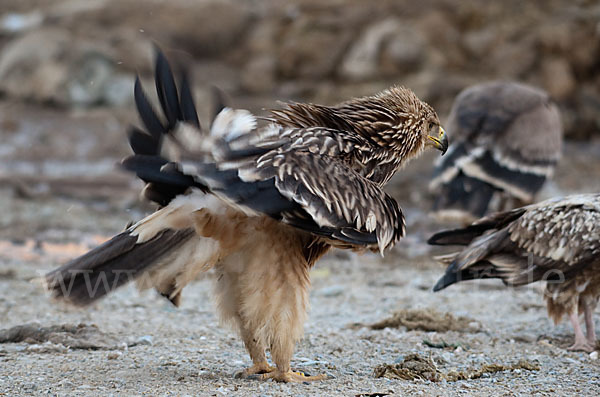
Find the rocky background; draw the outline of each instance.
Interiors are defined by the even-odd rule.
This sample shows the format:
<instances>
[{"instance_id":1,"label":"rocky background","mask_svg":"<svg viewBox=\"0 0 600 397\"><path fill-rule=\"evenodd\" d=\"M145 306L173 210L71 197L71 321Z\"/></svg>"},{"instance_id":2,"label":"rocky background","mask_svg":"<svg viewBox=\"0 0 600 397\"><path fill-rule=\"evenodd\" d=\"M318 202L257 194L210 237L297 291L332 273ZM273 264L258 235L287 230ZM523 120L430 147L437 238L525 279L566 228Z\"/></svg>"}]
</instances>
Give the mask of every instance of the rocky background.
<instances>
[{"instance_id":1,"label":"rocky background","mask_svg":"<svg viewBox=\"0 0 600 397\"><path fill-rule=\"evenodd\" d=\"M392 84L405 84L435 107L441 115L446 115L455 95L467 85L493 79L515 79L545 88L561 106L567 137L587 140L600 132L600 4L593 0L509 0L500 2L437 0L404 1L316 0L290 1L268 0L233 1L229 0L84 0L0 0L0 92L5 99L15 99L66 108L122 107L131 105L133 75L149 76L153 46L157 45L191 69L201 98L212 84L227 91L240 104L257 110L272 103L274 98L333 103L353 96L373 93Z\"/></svg>"}]
</instances>

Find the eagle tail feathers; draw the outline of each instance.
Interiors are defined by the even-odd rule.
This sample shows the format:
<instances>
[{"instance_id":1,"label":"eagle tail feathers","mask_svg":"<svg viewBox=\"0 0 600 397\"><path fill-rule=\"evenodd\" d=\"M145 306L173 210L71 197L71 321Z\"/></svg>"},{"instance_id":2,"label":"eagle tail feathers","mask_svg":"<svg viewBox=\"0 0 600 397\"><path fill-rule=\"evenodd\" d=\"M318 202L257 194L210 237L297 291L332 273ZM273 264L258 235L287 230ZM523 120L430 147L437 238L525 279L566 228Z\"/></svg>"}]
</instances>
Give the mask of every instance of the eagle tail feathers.
<instances>
[{"instance_id":1,"label":"eagle tail feathers","mask_svg":"<svg viewBox=\"0 0 600 397\"><path fill-rule=\"evenodd\" d=\"M54 297L77 306L84 306L90 304L129 282L133 280L138 280L147 271L153 268L166 255L176 250L194 235L194 229L173 230L165 229L159 232L149 240L139 243L138 236L131 233L130 228L85 254L71 261L59 268L45 275L45 285Z\"/></svg>"}]
</instances>

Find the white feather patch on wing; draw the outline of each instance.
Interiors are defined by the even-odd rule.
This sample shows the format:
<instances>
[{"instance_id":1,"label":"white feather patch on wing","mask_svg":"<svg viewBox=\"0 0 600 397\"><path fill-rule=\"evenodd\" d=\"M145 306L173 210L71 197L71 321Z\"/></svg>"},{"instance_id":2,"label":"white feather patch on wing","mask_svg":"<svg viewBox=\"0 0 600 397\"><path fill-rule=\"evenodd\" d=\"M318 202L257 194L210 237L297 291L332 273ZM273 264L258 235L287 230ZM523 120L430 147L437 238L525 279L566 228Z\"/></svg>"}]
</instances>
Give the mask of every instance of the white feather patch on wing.
<instances>
[{"instance_id":1,"label":"white feather patch on wing","mask_svg":"<svg viewBox=\"0 0 600 397\"><path fill-rule=\"evenodd\" d=\"M473 162L473 160L481 157L486 153L486 148L482 147L476 147L465 155L456 159L456 160L452 165L448 167L440 174L431 180L429 184L429 191L435 191L440 185L449 183L453 179L457 176L459 172L467 165Z\"/></svg>"},{"instance_id":2,"label":"white feather patch on wing","mask_svg":"<svg viewBox=\"0 0 600 397\"><path fill-rule=\"evenodd\" d=\"M233 109L226 107L216 116L210 131L210 136L222 138L229 141L243 135L247 134L255 129L257 124L255 116L247 110L239 109Z\"/></svg>"},{"instance_id":3,"label":"white feather patch on wing","mask_svg":"<svg viewBox=\"0 0 600 397\"><path fill-rule=\"evenodd\" d=\"M186 150L191 151L199 151L203 149L203 142L206 137L198 128L194 126L184 122L178 123L174 132L173 132L178 141Z\"/></svg>"},{"instance_id":4,"label":"white feather patch on wing","mask_svg":"<svg viewBox=\"0 0 600 397\"><path fill-rule=\"evenodd\" d=\"M474 216L466 211L457 209L442 209L430 214L436 221L442 222L455 222L460 223L469 224L478 219Z\"/></svg>"},{"instance_id":5,"label":"white feather patch on wing","mask_svg":"<svg viewBox=\"0 0 600 397\"><path fill-rule=\"evenodd\" d=\"M511 184L507 181L498 178L488 173L479 165L474 163L463 164L462 168L463 172L470 177L482 180L505 190L509 192L516 197L526 202L532 201L533 197L531 193Z\"/></svg>"},{"instance_id":6,"label":"white feather patch on wing","mask_svg":"<svg viewBox=\"0 0 600 397\"><path fill-rule=\"evenodd\" d=\"M142 243L154 238L157 234L166 229L179 230L193 227L193 212L203 208L208 208L213 214L222 214L225 209L225 204L214 196L205 194L198 190L194 189L191 194L179 196L172 200L169 205L157 211L136 223L129 228L130 235L138 237L137 243Z\"/></svg>"},{"instance_id":7,"label":"white feather patch on wing","mask_svg":"<svg viewBox=\"0 0 600 397\"><path fill-rule=\"evenodd\" d=\"M546 178L551 178L553 174L553 166L538 166L530 165L520 162L516 161L508 156L504 156L497 152L493 152L493 157L496 162L509 169L509 170L516 171L523 173L529 173L548 177Z\"/></svg>"},{"instance_id":8,"label":"white feather patch on wing","mask_svg":"<svg viewBox=\"0 0 600 397\"><path fill-rule=\"evenodd\" d=\"M377 218L375 214L371 211L370 211L366 218L365 225L366 230L370 232L374 231L377 225Z\"/></svg>"}]
</instances>

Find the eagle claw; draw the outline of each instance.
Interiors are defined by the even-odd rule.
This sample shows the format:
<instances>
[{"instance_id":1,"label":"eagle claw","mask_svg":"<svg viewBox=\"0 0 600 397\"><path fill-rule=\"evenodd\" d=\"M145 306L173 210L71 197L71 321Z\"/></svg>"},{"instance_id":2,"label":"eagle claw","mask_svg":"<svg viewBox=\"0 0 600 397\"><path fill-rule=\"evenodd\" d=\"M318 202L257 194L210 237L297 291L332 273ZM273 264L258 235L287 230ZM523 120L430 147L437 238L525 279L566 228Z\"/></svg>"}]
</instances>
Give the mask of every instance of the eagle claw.
<instances>
[{"instance_id":1,"label":"eagle claw","mask_svg":"<svg viewBox=\"0 0 600 397\"><path fill-rule=\"evenodd\" d=\"M260 375L270 373L276 370L276 368L271 366L266 362L262 362L264 363L255 364L251 367L245 369L235 374L234 378L241 379L260 379L259 377Z\"/></svg>"},{"instance_id":2,"label":"eagle claw","mask_svg":"<svg viewBox=\"0 0 600 397\"><path fill-rule=\"evenodd\" d=\"M595 345L591 344L587 341L583 342L577 342L577 340L574 344L567 348L568 351L584 351L590 353L594 351L596 347Z\"/></svg>"},{"instance_id":3,"label":"eagle claw","mask_svg":"<svg viewBox=\"0 0 600 397\"><path fill-rule=\"evenodd\" d=\"M308 376L301 372L296 372L290 371L284 372L277 370L259 375L257 379L262 380L272 379L279 382L291 383L292 382L297 383L301 383L314 381L318 381L322 380L327 379L327 375L323 374L312 376Z\"/></svg>"}]
</instances>

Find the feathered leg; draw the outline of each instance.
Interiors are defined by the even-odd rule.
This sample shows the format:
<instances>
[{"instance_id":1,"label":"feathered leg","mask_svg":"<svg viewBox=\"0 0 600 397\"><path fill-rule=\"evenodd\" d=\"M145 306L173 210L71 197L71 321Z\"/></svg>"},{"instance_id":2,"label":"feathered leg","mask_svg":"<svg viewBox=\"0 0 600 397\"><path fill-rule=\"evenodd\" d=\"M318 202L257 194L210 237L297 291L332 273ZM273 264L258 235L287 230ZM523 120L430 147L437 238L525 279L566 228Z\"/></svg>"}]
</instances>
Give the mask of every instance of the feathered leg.
<instances>
[{"instance_id":1,"label":"feathered leg","mask_svg":"<svg viewBox=\"0 0 600 397\"><path fill-rule=\"evenodd\" d=\"M276 369L269 365L266 358L265 347L257 337L253 335L253 333L244 327L240 327L240 334L246 348L252 360L253 365L236 374L236 378L246 378L251 375L263 374L272 372Z\"/></svg>"},{"instance_id":2,"label":"feathered leg","mask_svg":"<svg viewBox=\"0 0 600 397\"><path fill-rule=\"evenodd\" d=\"M583 351L592 352L595 346L591 345L586 338L583 332L579 322L579 316L577 310L570 312L569 317L570 321L574 329L575 335L575 340L574 344L567 348L567 350L574 351Z\"/></svg>"},{"instance_id":3,"label":"feathered leg","mask_svg":"<svg viewBox=\"0 0 600 397\"><path fill-rule=\"evenodd\" d=\"M223 257L216 266L217 274L215 294L221 319L237 328L253 362L253 366L241 372L238 376L245 377L251 376L262 380L269 379L285 382L301 382L325 379L325 375L315 376L305 376L291 371L290 364L296 342L302 337L304 322L307 316L309 280L309 265L303 251L306 241L292 229L265 218L254 219L250 218L237 225L235 229L235 241L241 242L246 241L244 234L253 234L252 243L234 247L230 255ZM268 367L265 355L265 347L269 347L276 368Z\"/></svg>"},{"instance_id":4,"label":"feathered leg","mask_svg":"<svg viewBox=\"0 0 600 397\"><path fill-rule=\"evenodd\" d=\"M286 260L282 260L278 266L273 266L276 271L269 271L265 278L270 286L265 291L273 298L263 304L268 311L262 313L256 312L259 316L253 317L267 324L265 339L269 341L271 357L276 366L274 371L260 375L259 380L272 379L282 382L297 382L316 381L326 379L326 375L307 376L299 372L292 372L290 364L296 342L302 337L304 321L307 316L309 283L308 270L305 263ZM268 312L268 318L261 317ZM275 302L276 310L272 309Z\"/></svg>"},{"instance_id":5,"label":"feathered leg","mask_svg":"<svg viewBox=\"0 0 600 397\"><path fill-rule=\"evenodd\" d=\"M271 354L277 368L274 371L260 375L260 380L273 379L282 382L300 382L324 380L328 377L324 374L313 376L307 376L300 372L293 372L290 367L290 363L293 353L295 342L290 337L288 341L282 344L276 343L271 345Z\"/></svg>"}]
</instances>

